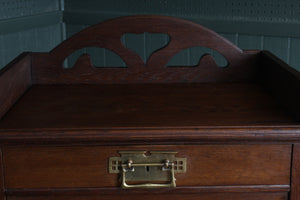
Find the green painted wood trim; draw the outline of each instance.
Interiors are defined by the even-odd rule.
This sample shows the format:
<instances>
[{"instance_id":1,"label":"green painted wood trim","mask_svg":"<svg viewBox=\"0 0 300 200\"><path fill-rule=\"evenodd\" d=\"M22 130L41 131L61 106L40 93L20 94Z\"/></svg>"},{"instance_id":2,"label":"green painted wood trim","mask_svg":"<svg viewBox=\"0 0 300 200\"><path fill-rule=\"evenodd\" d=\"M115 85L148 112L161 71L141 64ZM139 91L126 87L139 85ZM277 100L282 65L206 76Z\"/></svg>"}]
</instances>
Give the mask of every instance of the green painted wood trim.
<instances>
[{"instance_id":1,"label":"green painted wood trim","mask_svg":"<svg viewBox=\"0 0 300 200\"><path fill-rule=\"evenodd\" d=\"M4 20L0 20L0 34L6 34L8 33L21 31L39 27L47 26L59 23L61 23L63 19L63 12L61 11L57 11L53 12L50 12L41 14L15 18L6 19Z\"/></svg>"},{"instance_id":2,"label":"green painted wood trim","mask_svg":"<svg viewBox=\"0 0 300 200\"><path fill-rule=\"evenodd\" d=\"M300 22L288 23L284 22L262 22L254 21L230 20L197 18L188 16L175 16L200 24L217 32L228 33L235 33L251 35L277 36L288 37L300 37ZM128 13L113 13L109 12L105 13L101 13L70 11L65 11L63 14L63 21L69 24L76 24L89 25L96 24L102 21L113 18L122 16L129 15Z\"/></svg>"}]
</instances>

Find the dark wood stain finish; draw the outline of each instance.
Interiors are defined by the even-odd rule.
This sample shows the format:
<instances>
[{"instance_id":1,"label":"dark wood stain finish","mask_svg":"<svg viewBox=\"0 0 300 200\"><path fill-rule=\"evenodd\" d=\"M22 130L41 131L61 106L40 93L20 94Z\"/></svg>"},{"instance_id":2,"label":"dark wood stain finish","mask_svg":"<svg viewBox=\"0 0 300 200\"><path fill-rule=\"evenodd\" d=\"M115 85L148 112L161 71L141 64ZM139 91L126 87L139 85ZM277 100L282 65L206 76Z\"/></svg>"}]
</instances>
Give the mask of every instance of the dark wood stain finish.
<instances>
[{"instance_id":1,"label":"dark wood stain finish","mask_svg":"<svg viewBox=\"0 0 300 200\"><path fill-rule=\"evenodd\" d=\"M261 75L262 79L262 83L267 89L276 99L279 102L285 107L299 120L300 118L300 93L295 91L300 91L300 76L299 72L289 66L285 63L269 52L263 51L261 54L261 63L262 73Z\"/></svg>"},{"instance_id":2,"label":"dark wood stain finish","mask_svg":"<svg viewBox=\"0 0 300 200\"><path fill-rule=\"evenodd\" d=\"M173 188L162 188L158 190L140 189L122 190L124 189L114 187L94 188L60 188L50 189L46 188L40 189L32 188L34 189L6 189L6 194L10 196L46 196L51 195L64 196L64 195L68 196L85 195L83 196L102 195L112 195L117 194L121 195L132 194L141 194L148 195L149 193L157 195L174 193L182 195L187 194L213 193L286 193L290 192L290 185L239 185L237 186L188 186L184 187L184 186Z\"/></svg>"},{"instance_id":3,"label":"dark wood stain finish","mask_svg":"<svg viewBox=\"0 0 300 200\"><path fill-rule=\"evenodd\" d=\"M31 85L31 57L29 53L24 53L21 55L13 61L0 71L0 86L1 84L0 91L0 120L3 116L24 93Z\"/></svg>"},{"instance_id":4,"label":"dark wood stain finish","mask_svg":"<svg viewBox=\"0 0 300 200\"><path fill-rule=\"evenodd\" d=\"M79 195L73 196L50 196L52 195L46 196L31 196L25 197L13 196L9 196L6 200L64 200L68 199L77 200L87 200L85 199L94 200L113 200L117 199L122 200L126 200L130 199L137 200L143 199L147 200L151 200L155 199L160 200L166 199L183 200L181 199L188 200L233 200L272 200L288 200L288 196L287 193L240 193L242 194L234 193L211 193L183 195L170 194L162 195L156 195L149 193L151 194L137 194L122 196L117 194L111 195L105 195L97 196L99 195L93 196L94 195L88 196Z\"/></svg>"},{"instance_id":5,"label":"dark wood stain finish","mask_svg":"<svg viewBox=\"0 0 300 200\"><path fill-rule=\"evenodd\" d=\"M2 146L0 146L0 198L1 200L5 200L6 199L5 190L4 192L5 188L5 184L4 177L5 177L4 173L3 156Z\"/></svg>"},{"instance_id":6,"label":"dark wood stain finish","mask_svg":"<svg viewBox=\"0 0 300 200\"><path fill-rule=\"evenodd\" d=\"M293 145L293 158L292 167L292 171L291 186L292 184L291 193L291 200L296 200L300 198L300 144L298 143Z\"/></svg>"},{"instance_id":7,"label":"dark wood stain finish","mask_svg":"<svg viewBox=\"0 0 300 200\"><path fill-rule=\"evenodd\" d=\"M16 200L65 199L135 199L226 200L298 200L300 196L299 192L300 122L300 73L292 69L269 52L261 51L243 51L216 33L202 26L185 20L161 16L130 16L111 20L95 25L82 31L63 42L48 53L24 53L0 72L0 143L2 147L3 158L0 164L0 199ZM176 174L178 187L171 189L135 190L121 190L117 174L108 174L107 167L108 157L117 156L119 150L177 150L179 156L187 157L188 169L186 174ZM164 33L170 36L170 43L153 53L145 63L139 55L125 47L120 40L124 33ZM78 49L92 46L109 49L119 55L127 65L122 68L97 68L92 65L89 55L82 55L71 69L63 69L63 63L66 57ZM210 55L204 56L198 66L166 67L167 63L177 52L195 46L201 46L213 49L223 55L230 64L224 68L218 67Z\"/></svg>"},{"instance_id":8,"label":"dark wood stain finish","mask_svg":"<svg viewBox=\"0 0 300 200\"><path fill-rule=\"evenodd\" d=\"M0 128L4 129L29 130L39 128L43 129L62 128L66 129L83 128L138 127L174 127L223 126L252 125L285 125L296 124L295 119L288 114L279 104L258 85L254 84L229 83L225 84L191 83L189 84L153 84L105 85L101 86L93 85L33 86L29 92L25 94L21 101L17 103L11 111L0 123Z\"/></svg>"},{"instance_id":9,"label":"dark wood stain finish","mask_svg":"<svg viewBox=\"0 0 300 200\"><path fill-rule=\"evenodd\" d=\"M178 152L178 157L187 157L187 173L183 174L176 174L177 186L196 186L261 185L289 185L290 168L289 165L291 157L291 145L219 145L179 146L171 145L155 146L129 146L125 147L119 146L109 147L105 146L101 147L32 147L17 148L13 147L4 149L4 160L6 183L6 187L10 189L15 188L39 188L82 187L115 187L119 186L117 174L107 174L108 166L108 158L112 156L119 156L118 150L170 150Z\"/></svg>"}]
</instances>

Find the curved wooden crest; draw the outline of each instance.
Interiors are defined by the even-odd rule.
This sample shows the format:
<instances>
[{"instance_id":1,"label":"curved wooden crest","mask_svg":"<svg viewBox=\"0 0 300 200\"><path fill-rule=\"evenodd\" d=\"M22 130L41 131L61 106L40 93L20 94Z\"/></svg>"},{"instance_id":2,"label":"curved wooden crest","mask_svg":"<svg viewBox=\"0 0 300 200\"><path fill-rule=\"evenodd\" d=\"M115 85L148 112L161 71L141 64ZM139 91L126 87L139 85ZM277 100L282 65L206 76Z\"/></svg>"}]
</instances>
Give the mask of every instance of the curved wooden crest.
<instances>
[{"instance_id":1,"label":"curved wooden crest","mask_svg":"<svg viewBox=\"0 0 300 200\"><path fill-rule=\"evenodd\" d=\"M169 82L210 81L213 77L218 81L225 80L228 75L233 73L235 66L243 64L241 61L248 57L243 51L221 36L214 32L198 24L178 18L163 16L151 16L144 15L136 16L122 17L106 21L90 27L76 34L63 42L46 55L42 56L36 56L37 65L34 65L34 70L36 74L36 82L43 83L116 83L139 82ZM153 33L164 33L170 35L170 42L163 48L153 53L145 64L138 54L124 46L121 41L122 34L133 33L139 34L144 32ZM84 47L99 47L108 49L119 55L128 67L121 69L103 68L95 68L92 63L88 55L82 55L72 69L63 69L63 61L73 52ZM229 67L222 69L217 67L211 56L204 56L201 61L198 67L192 67L170 68L166 67L167 63L174 55L183 50L195 46L200 46L210 48L222 54L228 61ZM240 72L236 72L239 74L235 79L245 79ZM41 61L44 66L37 66ZM56 76L46 75L50 72ZM45 70L45 65L52 65L46 68Z\"/></svg>"}]
</instances>

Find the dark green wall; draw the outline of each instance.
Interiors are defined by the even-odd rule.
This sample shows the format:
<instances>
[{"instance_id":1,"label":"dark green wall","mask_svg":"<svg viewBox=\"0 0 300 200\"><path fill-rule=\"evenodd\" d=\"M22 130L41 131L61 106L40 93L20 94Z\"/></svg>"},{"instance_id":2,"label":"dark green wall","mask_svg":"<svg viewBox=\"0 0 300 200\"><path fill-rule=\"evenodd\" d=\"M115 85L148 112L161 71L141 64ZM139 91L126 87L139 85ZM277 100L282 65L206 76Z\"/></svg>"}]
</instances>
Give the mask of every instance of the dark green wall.
<instances>
[{"instance_id":1,"label":"dark green wall","mask_svg":"<svg viewBox=\"0 0 300 200\"><path fill-rule=\"evenodd\" d=\"M0 0L0 68L4 66L22 52L27 51L48 51L62 41L64 34L62 19L62 13L63 5L60 0Z\"/></svg>"},{"instance_id":2,"label":"dark green wall","mask_svg":"<svg viewBox=\"0 0 300 200\"><path fill-rule=\"evenodd\" d=\"M68 37L89 25L97 23L104 20L120 16L139 14L156 14L173 16L187 19L203 25L214 30L230 40L242 49L265 49L269 50L300 71L300 56L298 55L300 50L300 1L298 0L230 0L112 0L108 1L104 0L65 0L65 5L64 20L67 25L66 29ZM151 44L152 36L142 36L135 39L131 46L142 55L150 49L147 45L143 48L139 47L139 43ZM94 49L92 54L96 54L95 62L100 62L111 59L111 55L103 50L97 52ZM189 52L186 52L175 58L174 62L189 63ZM73 55L72 63L78 55ZM115 65L122 65L122 62L116 62ZM128 44L127 38L125 36L125 43ZM89 52L89 50L82 50L82 52Z\"/></svg>"}]
</instances>

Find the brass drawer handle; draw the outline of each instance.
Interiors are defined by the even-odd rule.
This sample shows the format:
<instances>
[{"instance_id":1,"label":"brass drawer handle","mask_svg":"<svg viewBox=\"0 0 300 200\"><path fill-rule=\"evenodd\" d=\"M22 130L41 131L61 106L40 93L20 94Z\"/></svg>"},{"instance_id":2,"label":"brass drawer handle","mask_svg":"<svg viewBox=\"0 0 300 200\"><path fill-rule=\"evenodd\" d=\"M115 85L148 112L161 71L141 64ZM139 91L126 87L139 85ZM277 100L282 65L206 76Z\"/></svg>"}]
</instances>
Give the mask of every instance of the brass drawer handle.
<instances>
[{"instance_id":1,"label":"brass drawer handle","mask_svg":"<svg viewBox=\"0 0 300 200\"><path fill-rule=\"evenodd\" d=\"M186 158L178 157L174 157L177 152L171 151L152 151L147 153L146 151L119 151L120 157L110 157L108 161L108 173L119 173L121 178L121 187L125 189L134 188L151 188L172 187L176 187L176 182L175 173L186 173ZM147 182L142 184L127 184L130 182ZM163 183L156 183L154 182L165 182Z\"/></svg>"},{"instance_id":2,"label":"brass drawer handle","mask_svg":"<svg viewBox=\"0 0 300 200\"><path fill-rule=\"evenodd\" d=\"M176 187L176 182L175 184L176 179L174 173L174 163L170 163L170 161L168 160L166 160L162 163L139 163L137 164L132 162L134 161L130 160L126 163L128 164L122 164L122 185L121 187L125 189L132 188L155 188L172 187ZM135 167L150 167L148 166L157 167L161 167L161 170L164 171L170 171L171 175L171 179L170 183L164 184L149 183L132 185L128 185L126 182L126 173L129 172L134 172L135 170L134 166Z\"/></svg>"}]
</instances>

